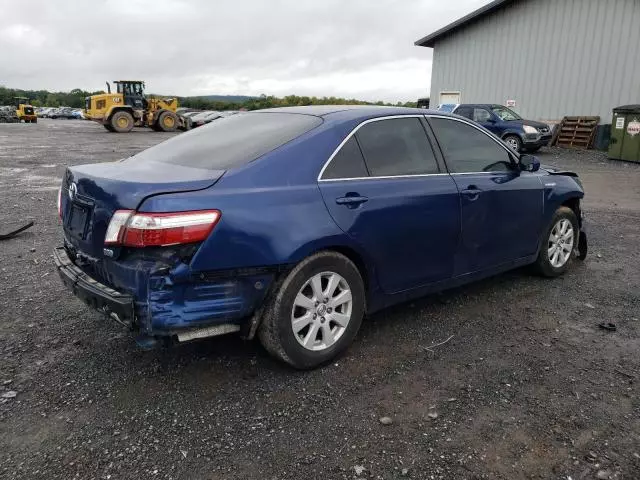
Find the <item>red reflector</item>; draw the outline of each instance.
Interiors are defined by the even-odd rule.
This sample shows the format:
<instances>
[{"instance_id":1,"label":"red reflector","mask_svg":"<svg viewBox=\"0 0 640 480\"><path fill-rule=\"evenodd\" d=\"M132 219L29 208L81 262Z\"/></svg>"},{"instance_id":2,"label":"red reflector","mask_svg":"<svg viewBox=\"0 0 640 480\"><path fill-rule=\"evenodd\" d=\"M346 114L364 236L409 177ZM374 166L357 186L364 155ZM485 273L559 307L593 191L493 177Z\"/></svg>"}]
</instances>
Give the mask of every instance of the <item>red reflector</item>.
<instances>
[{"instance_id":1,"label":"red reflector","mask_svg":"<svg viewBox=\"0 0 640 480\"><path fill-rule=\"evenodd\" d=\"M162 246L200 242L206 239L220 218L220 212L215 210L166 213L138 213L119 211L112 217L113 229L109 226L108 231L113 230L113 235L105 239L105 243L112 245L117 244L134 247ZM128 214L127 219L121 218ZM121 222L123 225L115 225Z\"/></svg>"}]
</instances>

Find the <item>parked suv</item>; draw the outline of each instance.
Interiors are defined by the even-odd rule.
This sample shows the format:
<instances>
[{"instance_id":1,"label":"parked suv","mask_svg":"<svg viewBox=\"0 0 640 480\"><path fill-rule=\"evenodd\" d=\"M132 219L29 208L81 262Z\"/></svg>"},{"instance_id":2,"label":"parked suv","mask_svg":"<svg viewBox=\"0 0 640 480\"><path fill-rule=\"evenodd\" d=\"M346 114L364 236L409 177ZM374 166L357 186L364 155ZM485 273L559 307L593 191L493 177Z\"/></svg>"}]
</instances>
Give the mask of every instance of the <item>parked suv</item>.
<instances>
[{"instance_id":1,"label":"parked suv","mask_svg":"<svg viewBox=\"0 0 640 480\"><path fill-rule=\"evenodd\" d=\"M512 148L518 152L535 152L548 144L552 136L549 126L543 123L524 119L508 108L501 105L491 104L461 104L454 109L452 113L465 117L478 123L501 138Z\"/></svg>"}]
</instances>

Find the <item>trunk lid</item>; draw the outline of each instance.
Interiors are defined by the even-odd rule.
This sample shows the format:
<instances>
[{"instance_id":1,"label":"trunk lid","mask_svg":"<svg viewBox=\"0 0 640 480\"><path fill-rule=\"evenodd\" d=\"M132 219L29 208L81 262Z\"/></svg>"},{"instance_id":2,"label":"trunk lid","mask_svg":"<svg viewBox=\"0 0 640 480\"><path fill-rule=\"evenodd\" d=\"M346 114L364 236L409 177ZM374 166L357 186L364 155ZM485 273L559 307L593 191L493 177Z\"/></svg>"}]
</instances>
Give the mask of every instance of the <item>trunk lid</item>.
<instances>
[{"instance_id":1,"label":"trunk lid","mask_svg":"<svg viewBox=\"0 0 640 480\"><path fill-rule=\"evenodd\" d=\"M145 199L154 195L202 190L212 186L224 174L225 170L211 170L149 161L139 162L134 156L123 161L98 164L81 165L68 168L62 181L61 205L65 238L67 244L80 253L95 260L103 258L104 239L107 227L114 212L121 209L136 210Z\"/></svg>"}]
</instances>

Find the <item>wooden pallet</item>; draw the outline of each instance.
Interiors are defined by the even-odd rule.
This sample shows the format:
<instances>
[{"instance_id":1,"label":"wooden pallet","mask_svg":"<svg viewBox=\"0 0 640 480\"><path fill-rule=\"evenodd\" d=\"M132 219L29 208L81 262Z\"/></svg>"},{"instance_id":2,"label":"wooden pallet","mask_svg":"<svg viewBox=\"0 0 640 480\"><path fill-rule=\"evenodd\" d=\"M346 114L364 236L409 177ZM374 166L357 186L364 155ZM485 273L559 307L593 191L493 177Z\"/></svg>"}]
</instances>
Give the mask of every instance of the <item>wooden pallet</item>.
<instances>
[{"instance_id":1,"label":"wooden pallet","mask_svg":"<svg viewBox=\"0 0 640 480\"><path fill-rule=\"evenodd\" d=\"M600 119L600 116L588 116L580 117L573 116L569 117L564 117L558 127L552 140L551 145L555 145L560 147L567 148L586 149L591 148Z\"/></svg>"}]
</instances>

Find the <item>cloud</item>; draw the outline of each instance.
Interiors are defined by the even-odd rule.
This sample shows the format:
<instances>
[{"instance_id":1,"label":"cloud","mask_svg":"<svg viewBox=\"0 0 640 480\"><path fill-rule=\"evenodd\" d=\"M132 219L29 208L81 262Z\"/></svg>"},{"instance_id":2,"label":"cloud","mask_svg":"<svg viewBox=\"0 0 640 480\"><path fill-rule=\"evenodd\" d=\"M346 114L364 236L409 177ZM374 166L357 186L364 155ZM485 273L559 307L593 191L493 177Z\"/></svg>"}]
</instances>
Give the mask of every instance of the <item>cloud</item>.
<instances>
[{"instance_id":1,"label":"cloud","mask_svg":"<svg viewBox=\"0 0 640 480\"><path fill-rule=\"evenodd\" d=\"M3 23L0 27L0 83L16 88L66 90L73 88L101 89L106 79L129 78L145 80L150 91L177 95L222 94L293 94L339 96L388 101L413 100L428 93L430 82L431 50L413 46L414 41L485 3L481 0L446 2L435 0L228 0L69 0L65 1L33 0L3 0Z\"/></svg>"}]
</instances>

